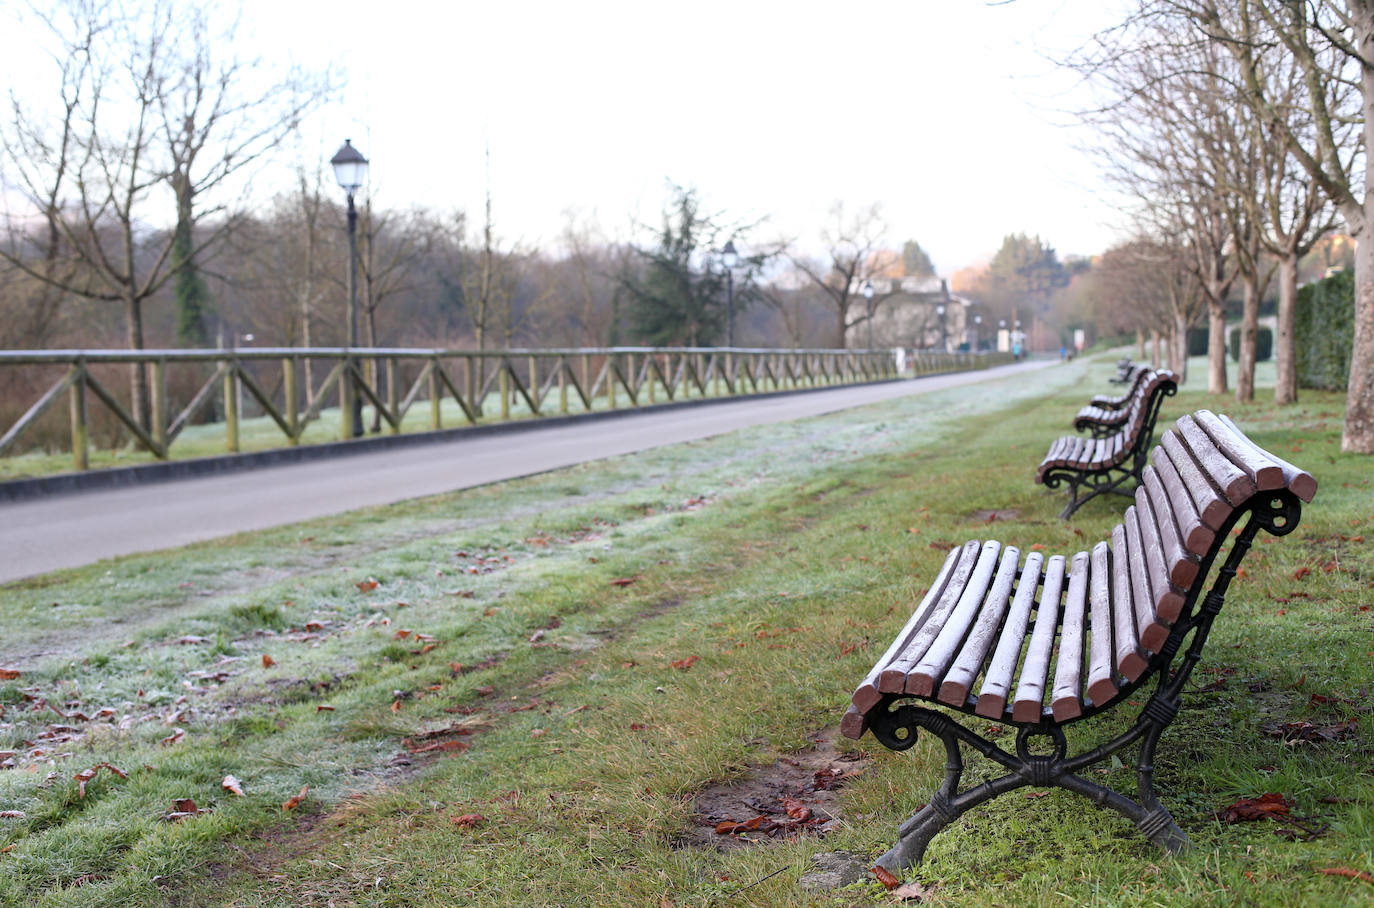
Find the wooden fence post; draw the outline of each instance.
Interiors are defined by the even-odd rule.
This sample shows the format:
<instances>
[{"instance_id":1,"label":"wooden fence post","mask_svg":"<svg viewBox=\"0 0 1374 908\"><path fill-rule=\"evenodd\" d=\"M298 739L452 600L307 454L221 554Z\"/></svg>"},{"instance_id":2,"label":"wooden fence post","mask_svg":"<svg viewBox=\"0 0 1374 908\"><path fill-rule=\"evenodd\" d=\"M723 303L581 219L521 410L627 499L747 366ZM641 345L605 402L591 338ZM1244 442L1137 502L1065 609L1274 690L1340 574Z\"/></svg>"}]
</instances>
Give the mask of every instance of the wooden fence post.
<instances>
[{"instance_id":1,"label":"wooden fence post","mask_svg":"<svg viewBox=\"0 0 1374 908\"><path fill-rule=\"evenodd\" d=\"M76 364L76 373L71 386L70 394L71 438L74 466L76 470L83 471L89 469L89 440L86 399L86 374L84 361L78 360Z\"/></svg>"}]
</instances>

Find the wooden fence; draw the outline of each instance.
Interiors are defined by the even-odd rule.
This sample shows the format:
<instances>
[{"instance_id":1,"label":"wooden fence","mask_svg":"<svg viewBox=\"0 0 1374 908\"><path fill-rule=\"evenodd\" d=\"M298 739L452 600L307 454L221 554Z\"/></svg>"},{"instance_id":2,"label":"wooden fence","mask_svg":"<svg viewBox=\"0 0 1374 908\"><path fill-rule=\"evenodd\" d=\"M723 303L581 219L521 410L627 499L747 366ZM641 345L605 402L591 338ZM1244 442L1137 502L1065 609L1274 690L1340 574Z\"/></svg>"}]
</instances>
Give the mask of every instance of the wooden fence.
<instances>
[{"instance_id":1,"label":"wooden fence","mask_svg":"<svg viewBox=\"0 0 1374 908\"><path fill-rule=\"evenodd\" d=\"M428 403L428 419L413 420L407 429L443 429L443 402L450 398L458 408L450 414L465 424L640 406L692 398L732 396L899 378L891 351L616 347L610 348L471 350L372 348L244 348L228 350L90 350L0 351L0 368L65 369L0 438L0 456L19 452L24 434L66 395L69 409L69 445L75 469L88 470L91 439L88 404L102 404L137 444L160 460L168 458L178 437L196 419L223 425L225 451L238 452L245 399L274 424L288 446L300 444L305 431L331 404L339 410L340 438L350 438L355 393L367 404L368 423L397 434L411 409ZM906 375L980 368L1010 360L1005 354L919 352L907 358ZM109 367L120 364L145 370L152 414L146 425L132 411L127 379L116 393ZM177 369L181 395L169 395L169 373Z\"/></svg>"}]
</instances>

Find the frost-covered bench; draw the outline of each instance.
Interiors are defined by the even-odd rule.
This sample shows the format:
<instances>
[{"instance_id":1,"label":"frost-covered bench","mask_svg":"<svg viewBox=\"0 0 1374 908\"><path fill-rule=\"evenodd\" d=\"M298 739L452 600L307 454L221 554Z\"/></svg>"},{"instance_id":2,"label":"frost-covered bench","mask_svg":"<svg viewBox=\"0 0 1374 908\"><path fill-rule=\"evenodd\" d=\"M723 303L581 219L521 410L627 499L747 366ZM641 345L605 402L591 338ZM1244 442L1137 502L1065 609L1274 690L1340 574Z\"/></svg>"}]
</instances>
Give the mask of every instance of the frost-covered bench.
<instances>
[{"instance_id":1,"label":"frost-covered bench","mask_svg":"<svg viewBox=\"0 0 1374 908\"><path fill-rule=\"evenodd\" d=\"M894 875L920 860L933 836L963 813L990 798L1024 786L1065 788L1130 818L1150 841L1172 852L1188 846L1188 839L1159 802L1152 787L1153 758L1160 735L1177 714L1181 695L1239 566L1259 529L1280 537L1292 531L1317 488L1314 477L1253 444L1228 418L1203 410L1182 418L1163 437L1121 522L1092 549L1048 557L995 541L972 541L952 550L919 606L856 690L840 727L843 734L856 739L868 731L894 751L911 748L921 727L943 740L947 757L944 783L919 812L899 827L897 843L876 864ZM1145 703L1132 729L1091 750L1069 756L1063 726L1121 706L1133 694ZM1119 793L1089 778L1090 768L1137 742L1137 797ZM1007 772L960 792L964 746L981 753ZM950 716L958 713L1016 728L1015 752L1009 752ZM1031 752L1035 739L1047 739L1048 753ZM1174 660L1191 632L1188 649L1176 665Z\"/></svg>"}]
</instances>

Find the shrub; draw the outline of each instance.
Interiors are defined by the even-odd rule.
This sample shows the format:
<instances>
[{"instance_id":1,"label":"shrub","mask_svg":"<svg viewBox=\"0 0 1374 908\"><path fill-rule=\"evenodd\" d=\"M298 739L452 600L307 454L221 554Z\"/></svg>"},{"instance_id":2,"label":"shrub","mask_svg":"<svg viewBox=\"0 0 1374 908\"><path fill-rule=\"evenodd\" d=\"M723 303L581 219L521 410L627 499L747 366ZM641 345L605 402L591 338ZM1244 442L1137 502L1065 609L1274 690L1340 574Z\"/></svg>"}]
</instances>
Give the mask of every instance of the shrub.
<instances>
[{"instance_id":1,"label":"shrub","mask_svg":"<svg viewBox=\"0 0 1374 908\"><path fill-rule=\"evenodd\" d=\"M1322 280L1306 285L1299 290L1295 313L1295 347L1297 379L1299 387L1332 390L1343 390L1348 384L1350 362L1353 345L1354 313L1354 272L1348 269Z\"/></svg>"}]
</instances>

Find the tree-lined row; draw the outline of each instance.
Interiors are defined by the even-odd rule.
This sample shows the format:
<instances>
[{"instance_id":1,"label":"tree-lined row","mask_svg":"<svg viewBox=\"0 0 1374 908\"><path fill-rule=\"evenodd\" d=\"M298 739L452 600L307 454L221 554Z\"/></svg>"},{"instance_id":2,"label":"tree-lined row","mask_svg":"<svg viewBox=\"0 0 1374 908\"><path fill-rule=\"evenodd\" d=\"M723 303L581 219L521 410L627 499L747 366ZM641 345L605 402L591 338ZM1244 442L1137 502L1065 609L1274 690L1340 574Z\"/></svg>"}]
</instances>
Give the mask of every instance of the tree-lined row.
<instances>
[{"instance_id":1,"label":"tree-lined row","mask_svg":"<svg viewBox=\"0 0 1374 908\"><path fill-rule=\"evenodd\" d=\"M1374 452L1374 248L1365 230L1374 212L1374 196L1365 193L1366 104L1373 102L1374 56L1374 4L1365 0L1219 4L1211 0L1140 0L1122 25L1102 33L1070 62L1100 92L1100 103L1085 116L1097 128L1107 172L1128 202L1138 236L1110 251L1103 264L1122 276L1123 292L1117 300L1121 325L1167 335L1172 367L1182 367L1188 326L1205 316L1209 331L1208 390L1225 393L1226 301L1237 285L1243 298L1237 396L1244 400L1253 398L1255 341L1260 301L1278 273L1277 401L1296 399L1293 335L1299 259L1339 225L1355 238L1357 301L1343 446L1348 450Z\"/></svg>"}]
</instances>

